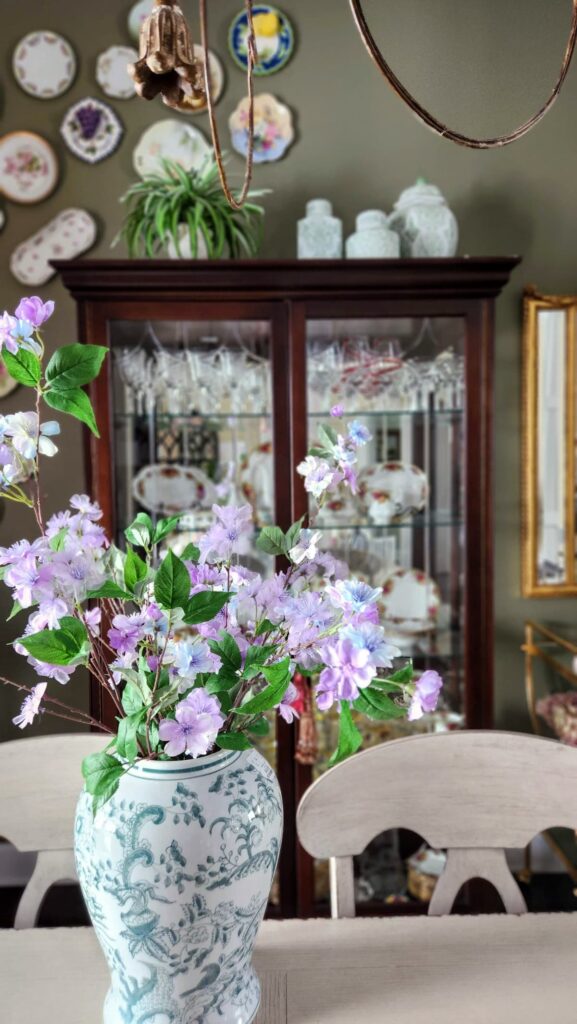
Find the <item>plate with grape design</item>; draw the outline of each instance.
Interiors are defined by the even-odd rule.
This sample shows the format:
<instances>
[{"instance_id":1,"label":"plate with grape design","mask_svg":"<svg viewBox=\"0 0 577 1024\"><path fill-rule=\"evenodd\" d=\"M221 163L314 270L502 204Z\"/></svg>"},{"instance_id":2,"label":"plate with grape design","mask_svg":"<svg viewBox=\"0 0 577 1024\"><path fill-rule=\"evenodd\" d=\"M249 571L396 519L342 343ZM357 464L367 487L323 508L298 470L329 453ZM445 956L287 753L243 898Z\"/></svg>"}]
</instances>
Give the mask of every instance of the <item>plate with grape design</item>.
<instances>
[{"instance_id":1,"label":"plate with grape design","mask_svg":"<svg viewBox=\"0 0 577 1024\"><path fill-rule=\"evenodd\" d=\"M26 131L15 131L0 138L0 190L10 201L27 204L39 203L52 193L58 181L58 161L52 146L42 137L34 133Z\"/></svg>"},{"instance_id":2,"label":"plate with grape design","mask_svg":"<svg viewBox=\"0 0 577 1024\"><path fill-rule=\"evenodd\" d=\"M294 52L294 32L290 21L284 13L274 6L267 4L254 4L253 9L253 21L258 61L254 69L255 76L266 76L278 72L288 63ZM229 47L232 58L241 70L246 70L248 62L248 20L246 11L242 11L233 19L229 31Z\"/></svg>"},{"instance_id":3,"label":"plate with grape design","mask_svg":"<svg viewBox=\"0 0 577 1024\"><path fill-rule=\"evenodd\" d=\"M61 124L61 134L69 150L80 159L90 164L98 163L112 154L121 142L124 132L123 125L114 110L107 104L96 98L86 97L69 108Z\"/></svg>"}]
</instances>

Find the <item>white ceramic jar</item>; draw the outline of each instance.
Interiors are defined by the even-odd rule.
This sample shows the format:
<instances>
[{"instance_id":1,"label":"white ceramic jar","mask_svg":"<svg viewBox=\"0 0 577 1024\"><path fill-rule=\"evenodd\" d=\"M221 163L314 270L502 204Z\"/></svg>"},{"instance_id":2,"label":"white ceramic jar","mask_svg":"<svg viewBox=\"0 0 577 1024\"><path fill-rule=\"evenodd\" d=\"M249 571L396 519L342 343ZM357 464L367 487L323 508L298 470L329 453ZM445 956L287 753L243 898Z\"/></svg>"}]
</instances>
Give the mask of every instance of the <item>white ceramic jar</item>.
<instances>
[{"instance_id":1,"label":"white ceramic jar","mask_svg":"<svg viewBox=\"0 0 577 1024\"><path fill-rule=\"evenodd\" d=\"M398 258L400 253L400 244L398 234L388 229L388 219L385 213L379 210L368 210L359 214L356 219L356 232L347 239L346 246L346 255L348 259L377 258Z\"/></svg>"},{"instance_id":2,"label":"white ceramic jar","mask_svg":"<svg viewBox=\"0 0 577 1024\"><path fill-rule=\"evenodd\" d=\"M306 217L298 221L297 240L297 251L299 259L341 259L343 252L343 228L342 221L333 215L333 210L331 202L325 199L313 199L306 204Z\"/></svg>"},{"instance_id":3,"label":"white ceramic jar","mask_svg":"<svg viewBox=\"0 0 577 1024\"><path fill-rule=\"evenodd\" d=\"M439 189L423 179L418 179L415 185L402 192L389 219L389 227L399 234L401 254L404 257L450 257L456 254L458 242L458 226L456 218Z\"/></svg>"}]
</instances>

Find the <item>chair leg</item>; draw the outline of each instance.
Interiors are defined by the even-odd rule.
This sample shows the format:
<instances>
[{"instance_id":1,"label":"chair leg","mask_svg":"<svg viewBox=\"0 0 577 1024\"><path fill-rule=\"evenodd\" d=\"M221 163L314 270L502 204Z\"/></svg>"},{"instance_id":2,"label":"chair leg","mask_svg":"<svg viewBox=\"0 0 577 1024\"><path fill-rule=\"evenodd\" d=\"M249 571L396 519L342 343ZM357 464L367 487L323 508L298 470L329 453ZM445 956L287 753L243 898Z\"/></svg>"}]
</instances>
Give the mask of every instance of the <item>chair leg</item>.
<instances>
[{"instance_id":1,"label":"chair leg","mask_svg":"<svg viewBox=\"0 0 577 1024\"><path fill-rule=\"evenodd\" d=\"M73 853L70 849L59 851L43 851L38 854L35 868L20 900L14 922L14 929L34 928L42 902L48 890L57 882L77 880Z\"/></svg>"},{"instance_id":2,"label":"chair leg","mask_svg":"<svg viewBox=\"0 0 577 1024\"><path fill-rule=\"evenodd\" d=\"M448 851L447 864L435 888L428 910L428 915L435 916L450 914L459 891L465 883L474 878L481 878L492 884L502 899L506 913L517 914L527 913L527 906L518 884L508 868L504 849L477 849L453 848Z\"/></svg>"}]
</instances>

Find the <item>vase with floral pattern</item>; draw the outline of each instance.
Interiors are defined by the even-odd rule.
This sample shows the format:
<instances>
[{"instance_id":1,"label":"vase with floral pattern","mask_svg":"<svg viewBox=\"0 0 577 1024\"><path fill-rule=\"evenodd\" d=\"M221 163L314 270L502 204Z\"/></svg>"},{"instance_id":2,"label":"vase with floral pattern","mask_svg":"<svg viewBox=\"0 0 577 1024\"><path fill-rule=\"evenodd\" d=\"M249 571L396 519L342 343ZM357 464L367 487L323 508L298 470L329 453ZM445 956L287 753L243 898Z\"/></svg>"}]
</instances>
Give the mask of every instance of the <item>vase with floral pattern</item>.
<instances>
[{"instance_id":1,"label":"vase with floral pattern","mask_svg":"<svg viewBox=\"0 0 577 1024\"><path fill-rule=\"evenodd\" d=\"M348 259L371 258L398 258L400 247L398 235L388 227L388 217L382 210L368 210L360 213L356 219L356 231L346 241L346 255Z\"/></svg>"},{"instance_id":2,"label":"vase with floral pattern","mask_svg":"<svg viewBox=\"0 0 577 1024\"><path fill-rule=\"evenodd\" d=\"M458 242L458 226L456 218L438 187L419 178L415 185L403 191L395 204L393 211L389 218L389 227L399 234L401 257L451 257L456 254Z\"/></svg>"},{"instance_id":3,"label":"vase with floral pattern","mask_svg":"<svg viewBox=\"0 0 577 1024\"><path fill-rule=\"evenodd\" d=\"M280 790L273 770L257 751L222 751L191 761L139 761L127 770L116 793L93 815L91 797L84 791L78 803L75 831L75 855L82 892L111 973L111 986L104 1005L103 1024L249 1024L257 1013L260 996L259 982L251 964L253 945L264 914L279 855L282 831L282 808Z\"/></svg>"}]
</instances>

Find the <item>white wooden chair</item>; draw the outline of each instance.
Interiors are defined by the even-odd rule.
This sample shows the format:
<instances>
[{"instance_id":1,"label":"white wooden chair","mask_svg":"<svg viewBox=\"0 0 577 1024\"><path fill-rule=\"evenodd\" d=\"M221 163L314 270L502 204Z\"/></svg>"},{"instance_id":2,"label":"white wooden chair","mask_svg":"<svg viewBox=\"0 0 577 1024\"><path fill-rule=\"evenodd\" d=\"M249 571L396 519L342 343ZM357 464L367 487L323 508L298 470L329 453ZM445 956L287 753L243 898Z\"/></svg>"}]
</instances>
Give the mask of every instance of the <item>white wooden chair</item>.
<instances>
[{"instance_id":1,"label":"white wooden chair","mask_svg":"<svg viewBox=\"0 0 577 1024\"><path fill-rule=\"evenodd\" d=\"M10 741L0 744L0 835L21 852L32 851L37 853L35 868L19 902L14 925L18 929L34 927L43 900L49 888L57 882L76 880L73 850L75 808L82 785L81 763L84 756L104 749L108 739L102 735L85 733L58 735Z\"/></svg>"},{"instance_id":2,"label":"white wooden chair","mask_svg":"<svg viewBox=\"0 0 577 1024\"><path fill-rule=\"evenodd\" d=\"M577 828L577 750L541 737L514 733L465 731L433 735L421 735L388 742L358 754L322 775L305 793L298 808L297 829L303 847L315 858L330 859L332 917L355 917L353 856L360 854L371 840L387 829L403 827L418 833L434 848L447 848L447 864L435 888L428 912L432 915L449 914L462 884L474 878L486 879L497 889L507 913L526 913L526 902L506 863L506 848L523 848L539 833L554 826Z\"/></svg>"}]
</instances>

